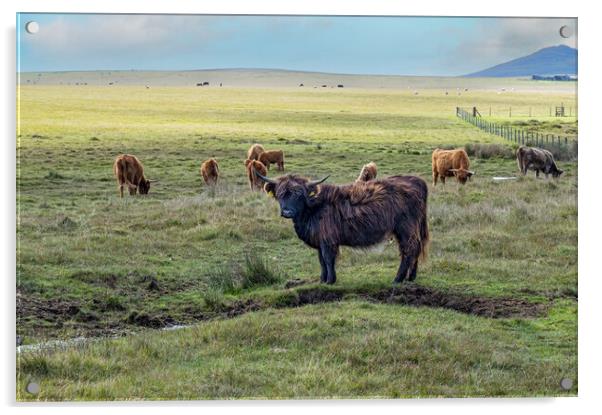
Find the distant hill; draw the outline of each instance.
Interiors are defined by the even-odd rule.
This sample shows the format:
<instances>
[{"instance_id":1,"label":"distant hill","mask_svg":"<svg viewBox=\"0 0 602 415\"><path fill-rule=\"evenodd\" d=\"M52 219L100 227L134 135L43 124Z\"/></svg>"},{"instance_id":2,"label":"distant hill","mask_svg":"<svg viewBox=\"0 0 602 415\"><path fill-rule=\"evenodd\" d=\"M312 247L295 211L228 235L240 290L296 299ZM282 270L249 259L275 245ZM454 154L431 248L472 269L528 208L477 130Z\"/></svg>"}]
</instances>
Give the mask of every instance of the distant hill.
<instances>
[{"instance_id":1,"label":"distant hill","mask_svg":"<svg viewBox=\"0 0 602 415\"><path fill-rule=\"evenodd\" d=\"M529 76L539 74L562 74L577 75L577 49L572 48L564 45L543 48L532 54L509 61L478 72L465 75L465 77L514 77Z\"/></svg>"}]
</instances>

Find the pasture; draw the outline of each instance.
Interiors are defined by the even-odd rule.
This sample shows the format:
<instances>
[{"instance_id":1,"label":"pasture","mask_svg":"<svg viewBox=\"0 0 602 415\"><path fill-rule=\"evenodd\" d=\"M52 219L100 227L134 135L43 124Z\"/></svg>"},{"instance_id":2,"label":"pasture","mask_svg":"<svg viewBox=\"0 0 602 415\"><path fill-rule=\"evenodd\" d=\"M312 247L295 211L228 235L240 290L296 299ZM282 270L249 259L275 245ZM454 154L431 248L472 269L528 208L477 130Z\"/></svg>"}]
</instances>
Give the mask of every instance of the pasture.
<instances>
[{"instance_id":1,"label":"pasture","mask_svg":"<svg viewBox=\"0 0 602 415\"><path fill-rule=\"evenodd\" d=\"M555 84L511 79L512 85L525 85L524 91L499 94L483 88L448 97L439 90L374 89L222 88L115 86L24 85L19 88L17 211L18 215L17 334L25 344L83 336L108 338L58 349L25 351L17 355L17 400L61 400L484 396L574 396L577 392L577 161L559 161L566 173L558 180L535 179L532 173L513 181L493 182L492 177L519 174L510 144L455 118L455 106L524 105L542 110L561 102L576 107L574 91ZM363 164L374 160L382 177L395 174L417 174L429 182L430 253L415 282L392 288L398 259L396 245L387 243L366 251L343 248L337 264L338 280L335 286L318 285L320 269L316 253L296 238L291 221L280 218L276 201L248 188L244 163L247 148L255 142L284 151L286 171L319 178L330 173L329 183L348 183L356 178ZM438 146L465 146L486 146L470 162L477 174L462 188L453 180L431 187L431 151ZM150 195L119 198L111 167L116 154L133 153L144 163L146 176L161 181L151 186ZM216 188L205 187L199 174L200 162L211 157L218 159L221 177ZM31 379L40 382L41 392L34 396L23 391ZM558 384L564 376L575 381L572 389L564 392ZM556 121L541 115L537 121L547 126ZM178 330L156 330L177 325L192 325ZM576 129L575 119L562 120Z\"/></svg>"}]
</instances>

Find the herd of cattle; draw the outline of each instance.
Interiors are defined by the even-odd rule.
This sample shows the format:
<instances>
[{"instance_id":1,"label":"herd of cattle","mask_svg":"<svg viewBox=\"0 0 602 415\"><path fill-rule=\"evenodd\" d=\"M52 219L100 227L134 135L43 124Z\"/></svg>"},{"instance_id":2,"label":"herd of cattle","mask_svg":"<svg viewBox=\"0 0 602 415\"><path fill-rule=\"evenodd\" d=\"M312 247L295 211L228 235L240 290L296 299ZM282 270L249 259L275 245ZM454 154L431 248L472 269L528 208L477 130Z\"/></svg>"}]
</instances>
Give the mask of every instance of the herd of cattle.
<instances>
[{"instance_id":1,"label":"herd of cattle","mask_svg":"<svg viewBox=\"0 0 602 415\"><path fill-rule=\"evenodd\" d=\"M416 176L392 176L377 180L377 165L372 162L364 165L358 177L353 183L345 185L324 184L328 177L313 182L301 176L290 174L274 179L266 177L271 164L275 164L280 171L284 171L284 154L282 150L265 150L261 144L255 144L248 150L245 162L246 173L251 190L262 190L279 201L281 217L292 219L297 236L309 246L317 250L321 268L321 282L332 284L336 281L335 263L340 246L369 247L392 237L397 240L400 256L400 264L394 281L399 283L407 278L411 281L416 278L419 257L425 256L429 240L427 213L428 186L424 180ZM470 165L469 157L464 149L447 150L435 149L432 154L432 167L433 187L439 179L444 184L447 177L455 177L459 183L465 184L475 173L469 169ZM113 167L121 197L126 186L131 194L148 194L152 180L145 179L142 163L134 156L125 154L117 157ZM540 172L557 178L564 172L556 167L552 153L543 149L521 146L516 153L519 170L524 175L534 169L538 178ZM219 171L218 162L212 157L201 164L201 175L206 184L212 186L218 183Z\"/></svg>"}]
</instances>

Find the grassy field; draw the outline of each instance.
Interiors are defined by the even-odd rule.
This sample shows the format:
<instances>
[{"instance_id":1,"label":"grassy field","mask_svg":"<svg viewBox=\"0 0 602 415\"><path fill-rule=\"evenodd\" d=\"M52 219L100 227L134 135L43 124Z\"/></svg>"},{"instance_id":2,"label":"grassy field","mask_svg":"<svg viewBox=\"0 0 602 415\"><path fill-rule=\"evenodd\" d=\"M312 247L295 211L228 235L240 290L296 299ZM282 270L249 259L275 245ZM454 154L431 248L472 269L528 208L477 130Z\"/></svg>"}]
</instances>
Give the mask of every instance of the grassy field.
<instances>
[{"instance_id":1,"label":"grassy field","mask_svg":"<svg viewBox=\"0 0 602 415\"><path fill-rule=\"evenodd\" d=\"M18 206L17 333L25 345L52 339L130 335L54 350L29 351L18 354L17 400L274 398L455 396L553 396L577 394L577 161L560 162L565 174L558 180L536 180L533 175L513 181L493 182L492 176L515 176L518 168L507 143L455 118L455 106L526 105L541 109L575 100L575 96L551 85L549 91L500 94L482 89L447 97L439 91L420 92L366 89L235 88L63 86L21 86L18 114ZM248 189L243 164L247 147L255 142L284 150L287 171L318 177L329 174L331 183L352 182L365 162L376 161L380 176L415 173L430 182L430 152L437 146L483 145L486 150L471 159L476 175L464 188L453 182L430 189L429 218L432 241L428 260L421 265L416 283L391 288L399 257L393 243L365 251L343 249L337 266L338 280L334 287L320 286L317 254L297 239L290 221L280 218L275 201ZM128 152L139 156L149 178L160 180L146 197L119 197L111 168L115 155ZM217 157L222 175L216 189L203 187L198 171L202 159ZM31 380L41 383L41 393L34 396L23 391ZM561 377L573 378L575 385L567 392L558 387ZM193 327L166 332L152 329L193 323ZM548 126L554 119L537 117L538 122Z\"/></svg>"}]
</instances>

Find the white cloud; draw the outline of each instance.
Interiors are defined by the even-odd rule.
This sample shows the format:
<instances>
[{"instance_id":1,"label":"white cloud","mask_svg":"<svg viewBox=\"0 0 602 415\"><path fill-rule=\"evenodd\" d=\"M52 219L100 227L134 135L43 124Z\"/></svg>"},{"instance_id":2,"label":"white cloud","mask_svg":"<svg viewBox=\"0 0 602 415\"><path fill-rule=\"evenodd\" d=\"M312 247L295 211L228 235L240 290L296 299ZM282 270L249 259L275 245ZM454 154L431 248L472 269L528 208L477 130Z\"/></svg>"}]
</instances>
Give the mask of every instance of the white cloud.
<instances>
[{"instance_id":1,"label":"white cloud","mask_svg":"<svg viewBox=\"0 0 602 415\"><path fill-rule=\"evenodd\" d=\"M577 47L577 19L539 18L493 18L479 20L476 33L461 43L458 47L450 60L462 60L467 68L471 67L475 71L513 59L530 54L542 48L562 44L572 47ZM568 25L574 28L575 34L569 38L560 37L559 28L564 25Z\"/></svg>"},{"instance_id":2,"label":"white cloud","mask_svg":"<svg viewBox=\"0 0 602 415\"><path fill-rule=\"evenodd\" d=\"M41 26L39 35L24 38L39 53L58 57L87 56L107 53L111 56L119 56L133 53L155 55L159 52L174 52L192 46L202 47L204 43L213 39L217 36L215 25L217 21L215 17L201 16L132 15L94 15L85 17L61 16L55 20Z\"/></svg>"}]
</instances>

